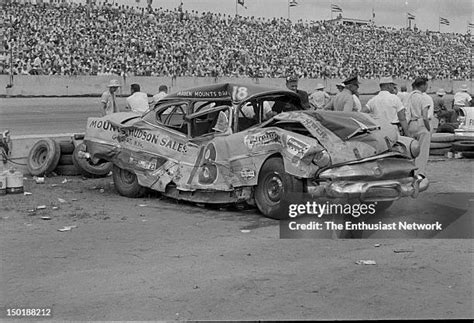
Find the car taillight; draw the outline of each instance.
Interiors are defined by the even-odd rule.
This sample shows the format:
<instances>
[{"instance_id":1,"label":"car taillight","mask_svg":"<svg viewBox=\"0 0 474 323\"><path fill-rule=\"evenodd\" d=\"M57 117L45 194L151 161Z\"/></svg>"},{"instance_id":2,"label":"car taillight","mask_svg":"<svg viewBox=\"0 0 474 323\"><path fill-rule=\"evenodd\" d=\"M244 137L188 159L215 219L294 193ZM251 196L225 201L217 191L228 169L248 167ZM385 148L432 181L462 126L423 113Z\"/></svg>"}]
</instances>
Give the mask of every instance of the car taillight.
<instances>
[{"instance_id":1,"label":"car taillight","mask_svg":"<svg viewBox=\"0 0 474 323\"><path fill-rule=\"evenodd\" d=\"M322 151L317 152L314 156L312 161L313 163L321 168L321 167L325 167L329 165L331 163L331 159L329 154L326 150L322 150Z\"/></svg>"},{"instance_id":2,"label":"car taillight","mask_svg":"<svg viewBox=\"0 0 474 323\"><path fill-rule=\"evenodd\" d=\"M410 152L413 158L415 158L419 156L420 152L420 146L418 141L417 140L413 140L410 144Z\"/></svg>"}]
</instances>

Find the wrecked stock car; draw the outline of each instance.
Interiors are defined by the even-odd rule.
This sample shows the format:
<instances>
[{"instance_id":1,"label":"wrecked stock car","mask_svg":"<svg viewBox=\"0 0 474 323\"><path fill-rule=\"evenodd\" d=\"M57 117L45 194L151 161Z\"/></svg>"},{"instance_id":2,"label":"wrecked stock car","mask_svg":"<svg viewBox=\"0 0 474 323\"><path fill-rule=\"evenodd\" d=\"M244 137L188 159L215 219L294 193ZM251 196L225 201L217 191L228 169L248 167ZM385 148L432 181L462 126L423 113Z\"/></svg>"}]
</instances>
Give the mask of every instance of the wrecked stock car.
<instances>
[{"instance_id":1,"label":"wrecked stock car","mask_svg":"<svg viewBox=\"0 0 474 323\"><path fill-rule=\"evenodd\" d=\"M378 202L378 208L388 208L393 201L406 196L415 197L427 187L420 187L421 178L415 175L414 159L419 153L418 142L410 138L398 136L395 129L364 114L326 111L302 111L299 96L295 93L287 90L248 85L227 83L198 87L168 95L142 116L129 112L117 113L98 118L88 118L84 143L86 148L80 156L94 163L106 160L113 163L113 179L116 190L122 195L129 197L141 197L148 188L176 199L209 204L255 204L264 216L283 219L288 210L284 210L284 198L288 192L306 193L310 196L327 200L338 199L366 202Z\"/></svg>"}]
</instances>

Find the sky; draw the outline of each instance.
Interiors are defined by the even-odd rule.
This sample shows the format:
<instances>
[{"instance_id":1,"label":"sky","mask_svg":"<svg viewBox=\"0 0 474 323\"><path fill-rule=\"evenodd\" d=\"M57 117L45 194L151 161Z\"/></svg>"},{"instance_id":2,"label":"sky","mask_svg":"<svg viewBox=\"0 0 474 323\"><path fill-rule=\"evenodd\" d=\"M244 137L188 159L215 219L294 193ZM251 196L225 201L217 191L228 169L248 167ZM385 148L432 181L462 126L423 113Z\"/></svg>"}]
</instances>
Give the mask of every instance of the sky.
<instances>
[{"instance_id":1,"label":"sky","mask_svg":"<svg viewBox=\"0 0 474 323\"><path fill-rule=\"evenodd\" d=\"M331 0L297 0L298 5L290 8L290 19L296 21L300 19L307 20L326 20L331 18L330 5L335 3L342 8L344 17L368 20L372 18L372 8L375 12L375 24L380 25L402 28L407 26L407 12L416 16L415 23L420 30L439 30L439 16L449 20L450 26L441 25L441 32L449 32L466 33L468 22L474 22L473 14L474 0ZM160 7L168 9L176 8L182 1L184 10L196 10L200 12L207 11L235 15L237 0L153 0L153 7ZM245 16L266 17L288 17L288 0L245 0L246 9L238 5L238 14ZM137 6L137 0L113 0L117 3ZM146 6L146 0L140 0L139 6Z\"/></svg>"}]
</instances>

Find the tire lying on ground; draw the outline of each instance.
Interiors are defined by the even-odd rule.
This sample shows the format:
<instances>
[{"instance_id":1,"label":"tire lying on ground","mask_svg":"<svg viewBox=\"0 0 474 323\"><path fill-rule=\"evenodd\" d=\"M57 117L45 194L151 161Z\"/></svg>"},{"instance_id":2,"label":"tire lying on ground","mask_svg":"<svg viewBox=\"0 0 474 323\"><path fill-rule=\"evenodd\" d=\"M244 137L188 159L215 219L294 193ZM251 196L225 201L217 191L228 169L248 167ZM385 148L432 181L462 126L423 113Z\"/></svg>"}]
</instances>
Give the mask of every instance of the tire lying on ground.
<instances>
[{"instance_id":1,"label":"tire lying on ground","mask_svg":"<svg viewBox=\"0 0 474 323\"><path fill-rule=\"evenodd\" d=\"M75 147L72 141L62 140L63 141L59 141L61 155L73 154Z\"/></svg>"},{"instance_id":2,"label":"tire lying on ground","mask_svg":"<svg viewBox=\"0 0 474 323\"><path fill-rule=\"evenodd\" d=\"M430 145L430 149L437 149L446 148L450 148L452 147L452 143L450 142L431 142Z\"/></svg>"},{"instance_id":3,"label":"tire lying on ground","mask_svg":"<svg viewBox=\"0 0 474 323\"><path fill-rule=\"evenodd\" d=\"M474 136L459 135L455 135L455 141L474 141Z\"/></svg>"},{"instance_id":4,"label":"tire lying on ground","mask_svg":"<svg viewBox=\"0 0 474 323\"><path fill-rule=\"evenodd\" d=\"M147 189L143 186L139 185L138 180L135 174L127 170L120 168L114 164L113 166L112 174L114 182L114 185L117 191L122 195L128 197L134 198L141 197L145 194Z\"/></svg>"},{"instance_id":5,"label":"tire lying on ground","mask_svg":"<svg viewBox=\"0 0 474 323\"><path fill-rule=\"evenodd\" d=\"M431 142L441 143L442 142L453 142L455 139L454 134L448 133L433 133L431 137Z\"/></svg>"},{"instance_id":6,"label":"tire lying on ground","mask_svg":"<svg viewBox=\"0 0 474 323\"><path fill-rule=\"evenodd\" d=\"M59 165L73 165L73 159L72 154L62 154L60 157L58 164Z\"/></svg>"},{"instance_id":7,"label":"tire lying on ground","mask_svg":"<svg viewBox=\"0 0 474 323\"><path fill-rule=\"evenodd\" d=\"M94 164L89 160L83 158L79 158L79 151L86 151L86 146L84 143L80 143L80 144L76 146L72 155L72 159L73 163L80 171L84 176L92 178L105 177L112 169L113 163L101 160L96 164Z\"/></svg>"},{"instance_id":8,"label":"tire lying on ground","mask_svg":"<svg viewBox=\"0 0 474 323\"><path fill-rule=\"evenodd\" d=\"M439 149L430 149L429 154L430 155L442 156L451 151L451 148L441 148Z\"/></svg>"},{"instance_id":9,"label":"tire lying on ground","mask_svg":"<svg viewBox=\"0 0 474 323\"><path fill-rule=\"evenodd\" d=\"M463 152L470 152L474 151L474 142L472 141L457 141L455 142L454 142L452 147L454 151Z\"/></svg>"},{"instance_id":10,"label":"tire lying on ground","mask_svg":"<svg viewBox=\"0 0 474 323\"><path fill-rule=\"evenodd\" d=\"M46 138L39 141L34 144L29 153L27 160L27 168L30 174L34 176L40 176L51 173L57 167L60 157L60 146L57 142L50 138Z\"/></svg>"}]
</instances>

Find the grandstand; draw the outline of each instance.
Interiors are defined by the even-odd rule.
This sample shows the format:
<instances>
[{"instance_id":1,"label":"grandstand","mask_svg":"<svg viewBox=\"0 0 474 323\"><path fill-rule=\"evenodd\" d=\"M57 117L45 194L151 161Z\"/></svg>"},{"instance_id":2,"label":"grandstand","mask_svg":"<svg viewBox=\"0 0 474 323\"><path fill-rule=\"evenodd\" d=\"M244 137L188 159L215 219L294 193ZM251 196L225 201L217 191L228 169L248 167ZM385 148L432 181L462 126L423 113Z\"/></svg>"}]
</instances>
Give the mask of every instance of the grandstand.
<instances>
[{"instance_id":1,"label":"grandstand","mask_svg":"<svg viewBox=\"0 0 474 323\"><path fill-rule=\"evenodd\" d=\"M259 77L279 78L291 73L296 73L304 78L341 78L357 73L361 79L375 79L382 75L392 75L397 78L411 79L421 75L434 79L463 80L471 79L471 60L470 35L396 29L364 24L335 24L326 21L292 23L282 18L269 19L161 9L146 10L122 6L117 7L71 3L49 4L7 3L3 1L1 17L6 25L3 42L5 59L0 67L0 74L9 74L11 60L14 74L69 75L123 75L132 76ZM9 59L11 50L14 59Z\"/></svg>"}]
</instances>

